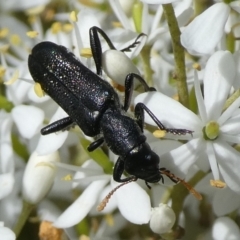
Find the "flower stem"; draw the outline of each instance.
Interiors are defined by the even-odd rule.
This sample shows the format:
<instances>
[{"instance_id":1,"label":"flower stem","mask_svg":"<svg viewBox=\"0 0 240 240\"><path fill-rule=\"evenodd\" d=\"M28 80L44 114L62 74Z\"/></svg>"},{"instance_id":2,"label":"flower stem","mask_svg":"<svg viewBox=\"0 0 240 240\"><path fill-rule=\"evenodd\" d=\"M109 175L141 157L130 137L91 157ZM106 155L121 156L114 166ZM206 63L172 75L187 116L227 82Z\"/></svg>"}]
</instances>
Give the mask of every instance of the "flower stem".
<instances>
[{"instance_id":1,"label":"flower stem","mask_svg":"<svg viewBox=\"0 0 240 240\"><path fill-rule=\"evenodd\" d=\"M34 207L35 206L25 201L23 201L23 204L21 213L15 226L13 231L15 232L17 238L20 233L23 227L31 212Z\"/></svg>"},{"instance_id":2,"label":"flower stem","mask_svg":"<svg viewBox=\"0 0 240 240\"><path fill-rule=\"evenodd\" d=\"M153 74L153 70L151 69L150 60L150 55L151 47L153 46L149 46L148 45L144 46L140 54L141 55L142 63L143 61L144 78L149 85L152 86L153 86L153 80L152 76Z\"/></svg>"},{"instance_id":3,"label":"flower stem","mask_svg":"<svg viewBox=\"0 0 240 240\"><path fill-rule=\"evenodd\" d=\"M167 20L170 33L172 39L172 43L173 51L175 62L175 75L174 73L177 82L177 86L180 104L181 102L185 107L189 107L188 91L187 86L186 80L185 61L184 49L181 44L180 39L180 34L181 34L172 4L163 4L163 7L166 19Z\"/></svg>"}]
</instances>

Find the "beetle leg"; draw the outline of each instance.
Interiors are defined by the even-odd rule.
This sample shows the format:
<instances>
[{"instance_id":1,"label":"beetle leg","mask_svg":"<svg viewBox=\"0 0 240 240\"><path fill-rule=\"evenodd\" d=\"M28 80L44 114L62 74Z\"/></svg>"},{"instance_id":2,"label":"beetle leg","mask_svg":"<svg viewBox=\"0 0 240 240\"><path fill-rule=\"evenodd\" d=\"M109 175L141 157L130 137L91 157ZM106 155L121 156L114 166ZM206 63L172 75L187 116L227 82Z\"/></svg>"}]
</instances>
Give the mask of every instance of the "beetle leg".
<instances>
[{"instance_id":1,"label":"beetle leg","mask_svg":"<svg viewBox=\"0 0 240 240\"><path fill-rule=\"evenodd\" d=\"M127 75L125 79L125 92L124 107L123 107L125 111L127 111L131 103L131 101L134 85L134 80L137 79L143 86L145 91L156 91L156 89L152 87L149 87L145 80L139 75L134 73L131 73Z\"/></svg>"},{"instance_id":2,"label":"beetle leg","mask_svg":"<svg viewBox=\"0 0 240 240\"><path fill-rule=\"evenodd\" d=\"M126 178L122 179L121 178L122 175L124 171L124 161L120 156L117 160L117 162L115 164L113 174L113 179L117 182L125 182L133 180L135 181L138 179L134 176L130 176Z\"/></svg>"},{"instance_id":3,"label":"beetle leg","mask_svg":"<svg viewBox=\"0 0 240 240\"><path fill-rule=\"evenodd\" d=\"M96 149L102 145L104 141L104 138L102 137L98 139L93 142L88 146L87 150L90 152L94 151Z\"/></svg>"},{"instance_id":4,"label":"beetle leg","mask_svg":"<svg viewBox=\"0 0 240 240\"><path fill-rule=\"evenodd\" d=\"M102 50L101 43L99 38L98 33L103 37L111 49L116 49L115 47L109 38L103 30L95 26L91 28L90 28L89 32L90 40L90 44L94 61L96 66L96 70L98 75L102 75Z\"/></svg>"},{"instance_id":5,"label":"beetle leg","mask_svg":"<svg viewBox=\"0 0 240 240\"><path fill-rule=\"evenodd\" d=\"M138 42L139 38L143 37L141 36L146 36L146 34L142 33L138 35L138 36L132 44L125 48L120 50L122 52L130 52L132 48L137 47L135 46L141 42L139 40Z\"/></svg>"},{"instance_id":6,"label":"beetle leg","mask_svg":"<svg viewBox=\"0 0 240 240\"><path fill-rule=\"evenodd\" d=\"M69 117L65 117L65 118L58 120L52 123L41 129L41 133L42 135L46 135L52 133L60 131L63 131L69 129L69 128L74 126L77 123L73 122L73 120Z\"/></svg>"},{"instance_id":7,"label":"beetle leg","mask_svg":"<svg viewBox=\"0 0 240 240\"><path fill-rule=\"evenodd\" d=\"M146 111L156 124L161 130L171 133L175 135L181 135L192 134L193 132L193 131L185 129L184 129L166 128L161 122L150 110L147 106L142 103L138 103L135 107L135 114L138 124L141 121L143 125L144 119L144 111ZM141 120L138 120L139 119Z\"/></svg>"}]
</instances>

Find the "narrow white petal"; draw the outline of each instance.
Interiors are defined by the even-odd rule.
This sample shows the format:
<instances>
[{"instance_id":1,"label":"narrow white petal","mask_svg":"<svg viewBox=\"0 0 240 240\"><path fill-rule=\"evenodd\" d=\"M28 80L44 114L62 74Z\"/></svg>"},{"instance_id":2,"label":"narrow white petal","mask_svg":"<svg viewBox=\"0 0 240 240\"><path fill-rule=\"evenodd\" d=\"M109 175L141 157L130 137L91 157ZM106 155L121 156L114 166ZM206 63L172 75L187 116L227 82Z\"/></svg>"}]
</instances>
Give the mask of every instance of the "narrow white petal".
<instances>
[{"instance_id":1,"label":"narrow white petal","mask_svg":"<svg viewBox=\"0 0 240 240\"><path fill-rule=\"evenodd\" d=\"M76 24L79 30L83 45L84 48L90 48L89 30L92 26L95 26L100 27L99 21L98 20L96 14L93 14L93 12L85 8L80 11L78 15L78 20Z\"/></svg>"},{"instance_id":2,"label":"narrow white petal","mask_svg":"<svg viewBox=\"0 0 240 240\"><path fill-rule=\"evenodd\" d=\"M168 170L169 170L177 176L180 177L185 177L187 173L189 168L195 163L198 158L199 153L202 149L203 145L202 144L202 140L198 138L199 139L194 139L179 147L161 156L160 163L160 168L162 167L167 169ZM161 153L156 151L157 154L161 155Z\"/></svg>"},{"instance_id":3,"label":"narrow white petal","mask_svg":"<svg viewBox=\"0 0 240 240\"><path fill-rule=\"evenodd\" d=\"M201 131L202 127L202 124L198 116L173 99L159 92L145 92L147 93L140 94L135 98L134 102L135 106L138 102L144 103L162 123L166 125L166 127L178 128L182 128L197 131ZM145 111L145 121L149 124L157 126L156 125L149 115Z\"/></svg>"},{"instance_id":4,"label":"narrow white petal","mask_svg":"<svg viewBox=\"0 0 240 240\"><path fill-rule=\"evenodd\" d=\"M196 54L209 54L213 51L216 46L220 41L223 35L224 31L224 27L230 12L230 7L223 3L216 3L194 19L185 29L181 35L181 42L184 47L191 53Z\"/></svg>"},{"instance_id":5,"label":"narrow white petal","mask_svg":"<svg viewBox=\"0 0 240 240\"><path fill-rule=\"evenodd\" d=\"M42 123L44 119L44 112L40 108L33 106L20 105L15 107L12 111L12 116L14 121L17 126L20 133L23 137L29 139L33 137L39 130Z\"/></svg>"},{"instance_id":6,"label":"narrow white petal","mask_svg":"<svg viewBox=\"0 0 240 240\"><path fill-rule=\"evenodd\" d=\"M117 198L118 206L121 213L127 220L135 224L144 224L148 222L150 218L151 210L150 199L148 195L145 190L142 189L137 183L133 182L123 186L117 190L115 194ZM115 187L120 184L113 181L112 182L112 186Z\"/></svg>"},{"instance_id":7,"label":"narrow white petal","mask_svg":"<svg viewBox=\"0 0 240 240\"><path fill-rule=\"evenodd\" d=\"M233 115L235 111L239 108L240 104L240 97L234 101L223 113L218 120L219 125L221 125Z\"/></svg>"},{"instance_id":8,"label":"narrow white petal","mask_svg":"<svg viewBox=\"0 0 240 240\"><path fill-rule=\"evenodd\" d=\"M226 143L221 141L217 141L219 142L214 143L214 150L218 157L218 161L219 169L222 175L224 181L225 181L229 188L239 194L240 192L240 184L239 186L240 178L239 169L240 157L240 153Z\"/></svg>"},{"instance_id":9,"label":"narrow white petal","mask_svg":"<svg viewBox=\"0 0 240 240\"><path fill-rule=\"evenodd\" d=\"M207 63L204 76L204 101L206 108L208 120L217 120L221 114L223 105L225 102L235 77L236 72L236 68L233 57L231 53L227 51L218 51L211 56Z\"/></svg>"},{"instance_id":10,"label":"narrow white petal","mask_svg":"<svg viewBox=\"0 0 240 240\"><path fill-rule=\"evenodd\" d=\"M230 188L227 187L223 189L216 189L216 192L213 199L213 207L214 213L218 216L223 216L234 211L240 207L239 195L232 191Z\"/></svg>"},{"instance_id":11,"label":"narrow white petal","mask_svg":"<svg viewBox=\"0 0 240 240\"><path fill-rule=\"evenodd\" d=\"M84 191L75 201L75 202L66 209L59 217L54 223L54 227L55 226L59 228L67 228L75 225L81 221L89 212L91 209L95 204L98 198L99 193L103 190L102 189L107 182L106 180L102 180L98 181L95 181L90 184Z\"/></svg>"},{"instance_id":12,"label":"narrow white petal","mask_svg":"<svg viewBox=\"0 0 240 240\"><path fill-rule=\"evenodd\" d=\"M216 156L214 150L213 145L211 141L207 141L207 143L206 147L207 147L206 151L209 161L212 173L215 180L220 180L220 176L217 162Z\"/></svg>"},{"instance_id":13,"label":"narrow white petal","mask_svg":"<svg viewBox=\"0 0 240 240\"><path fill-rule=\"evenodd\" d=\"M125 29L133 30L129 21L126 15L121 7L121 6L118 0L109 0L109 2L115 14Z\"/></svg>"},{"instance_id":14,"label":"narrow white petal","mask_svg":"<svg viewBox=\"0 0 240 240\"><path fill-rule=\"evenodd\" d=\"M207 116L206 109L205 107L203 98L201 89L200 84L198 77L198 74L195 70L194 73L194 81L195 93L197 101L199 113L204 124L205 124L207 120Z\"/></svg>"},{"instance_id":15,"label":"narrow white petal","mask_svg":"<svg viewBox=\"0 0 240 240\"><path fill-rule=\"evenodd\" d=\"M0 199L4 198L5 197L11 193L13 189L14 183L14 175L11 173L6 173L4 174L0 174L0 190L1 188L0 195Z\"/></svg>"},{"instance_id":16,"label":"narrow white petal","mask_svg":"<svg viewBox=\"0 0 240 240\"><path fill-rule=\"evenodd\" d=\"M226 142L232 143L236 143L236 144L240 142L240 136L239 134L237 135L222 133L221 134L221 139ZM238 124L238 129L239 127L239 122ZM239 129L238 130L239 132Z\"/></svg>"},{"instance_id":17,"label":"narrow white petal","mask_svg":"<svg viewBox=\"0 0 240 240\"><path fill-rule=\"evenodd\" d=\"M235 222L233 220L228 217L221 217L217 219L216 219L213 225L212 230L212 236L213 240L236 240L240 239L240 233L239 228Z\"/></svg>"}]
</instances>

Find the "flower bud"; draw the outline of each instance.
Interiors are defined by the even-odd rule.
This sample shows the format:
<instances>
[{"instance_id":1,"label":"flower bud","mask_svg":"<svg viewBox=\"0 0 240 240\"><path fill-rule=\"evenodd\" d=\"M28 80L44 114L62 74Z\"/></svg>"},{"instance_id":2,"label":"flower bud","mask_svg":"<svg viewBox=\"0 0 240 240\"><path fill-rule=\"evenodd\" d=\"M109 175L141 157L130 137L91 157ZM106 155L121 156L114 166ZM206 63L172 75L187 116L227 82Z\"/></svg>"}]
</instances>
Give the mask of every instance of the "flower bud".
<instances>
[{"instance_id":1,"label":"flower bud","mask_svg":"<svg viewBox=\"0 0 240 240\"><path fill-rule=\"evenodd\" d=\"M140 73L136 66L133 63L130 58L127 57L123 52L115 50L108 50L103 53L102 57L102 61L104 72L114 81L123 86L125 85L125 80L126 76L130 73L135 73L139 75Z\"/></svg>"},{"instance_id":2,"label":"flower bud","mask_svg":"<svg viewBox=\"0 0 240 240\"><path fill-rule=\"evenodd\" d=\"M150 221L150 227L152 231L158 234L161 234L169 232L173 226L175 222L176 218L174 211L167 205L165 204L159 204L159 207L155 208L152 209L152 211Z\"/></svg>"},{"instance_id":3,"label":"flower bud","mask_svg":"<svg viewBox=\"0 0 240 240\"><path fill-rule=\"evenodd\" d=\"M15 240L16 238L15 233L10 229L6 227L4 227L4 223L2 222L0 222L0 239L11 240Z\"/></svg>"},{"instance_id":4,"label":"flower bud","mask_svg":"<svg viewBox=\"0 0 240 240\"><path fill-rule=\"evenodd\" d=\"M50 189L53 183L55 177L56 167L54 163L55 162L59 162L59 156L58 152L55 152L48 155L38 155L35 151L31 156L28 162L24 173L23 180L23 197L27 202L32 204L36 204L42 200L48 192Z\"/></svg>"}]
</instances>

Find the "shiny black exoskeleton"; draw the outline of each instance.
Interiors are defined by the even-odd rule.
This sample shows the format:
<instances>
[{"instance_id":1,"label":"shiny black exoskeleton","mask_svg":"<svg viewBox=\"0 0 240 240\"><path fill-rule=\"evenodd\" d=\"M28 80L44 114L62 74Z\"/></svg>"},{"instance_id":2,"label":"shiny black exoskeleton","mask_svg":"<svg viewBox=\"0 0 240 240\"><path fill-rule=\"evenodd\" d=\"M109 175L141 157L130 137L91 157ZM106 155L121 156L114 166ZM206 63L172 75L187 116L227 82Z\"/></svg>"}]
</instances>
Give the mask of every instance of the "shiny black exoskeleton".
<instances>
[{"instance_id":1,"label":"shiny black exoskeleton","mask_svg":"<svg viewBox=\"0 0 240 240\"><path fill-rule=\"evenodd\" d=\"M98 33L105 39L111 49L115 49L107 35L100 28L94 27L90 29L90 40L93 57L96 65L97 75L86 67L70 52L65 47L57 45L51 42L42 42L38 44L33 48L28 60L29 70L35 82L39 83L44 91L60 106L66 111L69 116L53 123L40 130L43 135L67 129L73 125L77 124L86 135L93 137L100 135L102 136L88 146L88 151L93 151L105 142L108 147L119 157L115 165L113 176L114 180L118 182L125 182L134 179L143 179L147 183L154 183L163 180L160 170L159 163L160 163L159 156L151 150L143 133L144 115L144 110L150 115L160 129L175 134L182 134L191 133L191 131L183 129L169 129L164 126L144 104L138 103L135 108L135 120L125 115L129 107L133 90L133 83L134 79L138 79L145 89L145 91L153 91L140 76L132 73L126 76L125 85L125 98L124 105L121 105L119 98L117 94L111 85L100 77L102 69L102 62L101 57L102 51ZM134 43L121 51L128 51L138 43L137 38ZM121 179L124 170L131 176Z\"/></svg>"}]
</instances>

